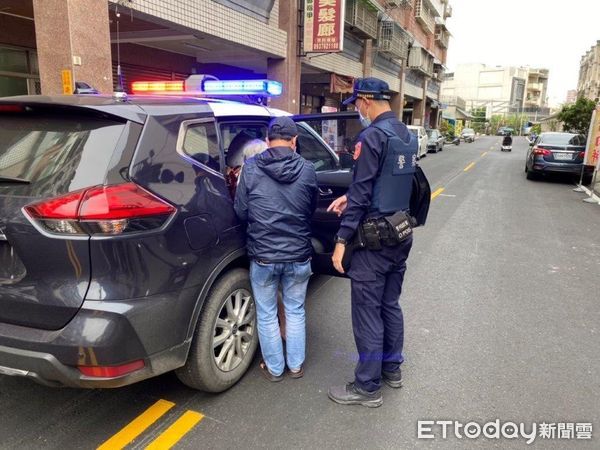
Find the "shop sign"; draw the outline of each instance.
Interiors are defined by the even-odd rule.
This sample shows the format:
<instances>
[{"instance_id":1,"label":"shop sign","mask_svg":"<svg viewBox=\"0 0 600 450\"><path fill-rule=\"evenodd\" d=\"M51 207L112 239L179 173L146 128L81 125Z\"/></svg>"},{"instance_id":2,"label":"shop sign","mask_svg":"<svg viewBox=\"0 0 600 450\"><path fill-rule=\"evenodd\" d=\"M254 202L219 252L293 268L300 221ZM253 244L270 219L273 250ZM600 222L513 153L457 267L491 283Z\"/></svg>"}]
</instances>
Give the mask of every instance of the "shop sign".
<instances>
[{"instance_id":1,"label":"shop sign","mask_svg":"<svg viewBox=\"0 0 600 450\"><path fill-rule=\"evenodd\" d=\"M343 48L345 0L305 0L304 7L304 49L305 53L320 53L341 52Z\"/></svg>"}]
</instances>

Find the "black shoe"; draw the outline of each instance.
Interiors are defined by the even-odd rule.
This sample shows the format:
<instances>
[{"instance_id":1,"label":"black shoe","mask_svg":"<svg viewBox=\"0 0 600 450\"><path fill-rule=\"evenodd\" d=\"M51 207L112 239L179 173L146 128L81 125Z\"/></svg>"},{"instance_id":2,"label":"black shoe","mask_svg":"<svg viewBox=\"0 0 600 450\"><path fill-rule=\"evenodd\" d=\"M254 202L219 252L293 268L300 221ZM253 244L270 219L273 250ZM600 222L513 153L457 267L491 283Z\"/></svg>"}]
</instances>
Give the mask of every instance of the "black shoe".
<instances>
[{"instance_id":1,"label":"black shoe","mask_svg":"<svg viewBox=\"0 0 600 450\"><path fill-rule=\"evenodd\" d=\"M392 372L382 371L382 378L385 383L389 386L393 388L402 388L402 376L401 371L399 368L398 371Z\"/></svg>"},{"instance_id":2,"label":"black shoe","mask_svg":"<svg viewBox=\"0 0 600 450\"><path fill-rule=\"evenodd\" d=\"M383 403L383 398L380 390L372 393L367 392L359 388L353 382L342 386L335 386L330 388L328 394L329 398L338 404L349 405L360 405L375 408L381 406Z\"/></svg>"}]
</instances>

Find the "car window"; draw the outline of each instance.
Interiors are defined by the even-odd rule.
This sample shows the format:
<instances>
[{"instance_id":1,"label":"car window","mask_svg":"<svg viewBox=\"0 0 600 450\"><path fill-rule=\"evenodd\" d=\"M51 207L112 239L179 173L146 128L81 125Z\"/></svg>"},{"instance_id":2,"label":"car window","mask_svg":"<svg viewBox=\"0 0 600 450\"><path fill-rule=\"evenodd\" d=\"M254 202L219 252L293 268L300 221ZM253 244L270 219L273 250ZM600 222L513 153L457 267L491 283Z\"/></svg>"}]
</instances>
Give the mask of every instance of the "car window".
<instances>
[{"instance_id":1,"label":"car window","mask_svg":"<svg viewBox=\"0 0 600 450\"><path fill-rule=\"evenodd\" d=\"M181 142L181 149L184 153L200 163L216 171L221 171L220 152L216 128L214 122L197 122L189 121L182 124L183 130L183 138Z\"/></svg>"},{"instance_id":2,"label":"car window","mask_svg":"<svg viewBox=\"0 0 600 450\"><path fill-rule=\"evenodd\" d=\"M541 135L540 143L550 145L571 145L578 146L585 145L585 138L580 135L576 135L568 133L558 133L554 134Z\"/></svg>"},{"instance_id":3,"label":"car window","mask_svg":"<svg viewBox=\"0 0 600 450\"><path fill-rule=\"evenodd\" d=\"M266 142L267 132L268 127L266 122L254 123L230 123L228 122L219 124L222 145L225 153L225 162L228 167L232 167L242 166L244 159L243 154L247 144L256 139Z\"/></svg>"},{"instance_id":4,"label":"car window","mask_svg":"<svg viewBox=\"0 0 600 450\"><path fill-rule=\"evenodd\" d=\"M99 184L103 182L118 141L125 128L124 122L91 117L82 114L58 113L27 114L3 115L2 120L2 139L0 139L0 176L25 179L32 183L39 183L55 188L59 179L61 185L69 185L74 189L92 184Z\"/></svg>"},{"instance_id":5,"label":"car window","mask_svg":"<svg viewBox=\"0 0 600 450\"><path fill-rule=\"evenodd\" d=\"M296 151L303 157L314 164L316 172L317 171L333 170L337 168L336 160L329 150L304 126L306 125L299 124L298 129L299 133L298 135Z\"/></svg>"},{"instance_id":6,"label":"car window","mask_svg":"<svg viewBox=\"0 0 600 450\"><path fill-rule=\"evenodd\" d=\"M418 136L419 136L418 130L414 129L409 129L409 130L413 135Z\"/></svg>"},{"instance_id":7,"label":"car window","mask_svg":"<svg viewBox=\"0 0 600 450\"><path fill-rule=\"evenodd\" d=\"M438 131L433 129L432 130L428 130L427 133L429 137L429 138L436 139L437 139L438 135Z\"/></svg>"}]
</instances>

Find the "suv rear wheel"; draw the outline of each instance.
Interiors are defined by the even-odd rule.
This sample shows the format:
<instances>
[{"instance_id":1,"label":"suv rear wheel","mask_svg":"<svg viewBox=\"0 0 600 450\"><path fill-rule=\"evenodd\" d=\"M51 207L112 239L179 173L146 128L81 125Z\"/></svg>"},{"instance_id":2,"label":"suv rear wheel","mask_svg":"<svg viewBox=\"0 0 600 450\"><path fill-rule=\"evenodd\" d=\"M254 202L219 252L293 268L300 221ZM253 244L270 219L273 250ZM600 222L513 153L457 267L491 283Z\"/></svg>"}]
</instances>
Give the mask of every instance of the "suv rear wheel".
<instances>
[{"instance_id":1,"label":"suv rear wheel","mask_svg":"<svg viewBox=\"0 0 600 450\"><path fill-rule=\"evenodd\" d=\"M248 271L244 269L234 269L224 275L215 283L206 300L199 318L186 364L176 371L178 378L189 387L208 392L222 392L234 385L245 373L253 360L258 344L258 334L256 320L256 310L251 288Z\"/></svg>"}]
</instances>

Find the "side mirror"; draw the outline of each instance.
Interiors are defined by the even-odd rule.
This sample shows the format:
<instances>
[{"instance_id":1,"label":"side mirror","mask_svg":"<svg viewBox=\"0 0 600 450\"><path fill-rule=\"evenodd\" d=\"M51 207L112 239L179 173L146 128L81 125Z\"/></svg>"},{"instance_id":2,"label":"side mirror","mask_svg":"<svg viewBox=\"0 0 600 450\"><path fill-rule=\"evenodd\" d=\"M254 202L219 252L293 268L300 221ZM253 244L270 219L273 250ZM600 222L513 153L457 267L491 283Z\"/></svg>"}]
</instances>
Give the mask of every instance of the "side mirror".
<instances>
[{"instance_id":1,"label":"side mirror","mask_svg":"<svg viewBox=\"0 0 600 450\"><path fill-rule=\"evenodd\" d=\"M343 152L339 154L339 159L340 165L342 169L348 169L352 168L354 164L354 160L352 155L351 154L346 152Z\"/></svg>"}]
</instances>

